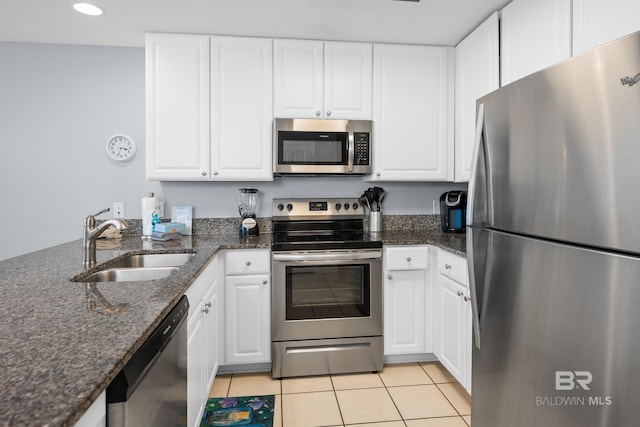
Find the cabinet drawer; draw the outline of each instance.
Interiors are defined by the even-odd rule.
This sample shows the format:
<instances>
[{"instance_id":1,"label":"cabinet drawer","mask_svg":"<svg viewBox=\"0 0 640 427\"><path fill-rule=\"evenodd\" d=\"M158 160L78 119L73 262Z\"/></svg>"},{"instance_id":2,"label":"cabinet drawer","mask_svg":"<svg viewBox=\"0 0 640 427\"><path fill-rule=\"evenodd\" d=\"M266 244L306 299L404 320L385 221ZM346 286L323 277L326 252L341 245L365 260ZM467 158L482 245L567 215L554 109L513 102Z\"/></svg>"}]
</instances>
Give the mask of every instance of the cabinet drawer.
<instances>
[{"instance_id":1,"label":"cabinet drawer","mask_svg":"<svg viewBox=\"0 0 640 427\"><path fill-rule=\"evenodd\" d=\"M225 253L225 270L227 275L249 274L264 273L270 273L270 250L232 250Z\"/></svg>"},{"instance_id":2,"label":"cabinet drawer","mask_svg":"<svg viewBox=\"0 0 640 427\"><path fill-rule=\"evenodd\" d=\"M420 269L425 270L429 268L428 255L428 247L422 245L420 246L397 246L385 247L384 258L385 270L413 270Z\"/></svg>"},{"instance_id":3,"label":"cabinet drawer","mask_svg":"<svg viewBox=\"0 0 640 427\"><path fill-rule=\"evenodd\" d=\"M466 259L457 256L443 250L438 250L438 269L439 273L465 286L468 286L468 276Z\"/></svg>"}]
</instances>

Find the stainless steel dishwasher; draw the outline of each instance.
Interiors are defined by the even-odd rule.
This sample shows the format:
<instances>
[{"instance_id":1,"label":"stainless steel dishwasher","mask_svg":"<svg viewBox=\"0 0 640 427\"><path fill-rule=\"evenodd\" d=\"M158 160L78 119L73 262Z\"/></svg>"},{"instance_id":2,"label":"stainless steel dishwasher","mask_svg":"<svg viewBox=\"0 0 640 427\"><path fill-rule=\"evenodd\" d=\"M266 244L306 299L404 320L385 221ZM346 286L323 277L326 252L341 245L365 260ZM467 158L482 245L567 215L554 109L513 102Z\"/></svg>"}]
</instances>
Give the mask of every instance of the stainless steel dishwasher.
<instances>
[{"instance_id":1,"label":"stainless steel dishwasher","mask_svg":"<svg viewBox=\"0 0 640 427\"><path fill-rule=\"evenodd\" d=\"M188 300L185 295L145 342L114 380L107 388L107 427L144 427L148 426L159 427L185 427L187 423L187 330Z\"/></svg>"}]
</instances>

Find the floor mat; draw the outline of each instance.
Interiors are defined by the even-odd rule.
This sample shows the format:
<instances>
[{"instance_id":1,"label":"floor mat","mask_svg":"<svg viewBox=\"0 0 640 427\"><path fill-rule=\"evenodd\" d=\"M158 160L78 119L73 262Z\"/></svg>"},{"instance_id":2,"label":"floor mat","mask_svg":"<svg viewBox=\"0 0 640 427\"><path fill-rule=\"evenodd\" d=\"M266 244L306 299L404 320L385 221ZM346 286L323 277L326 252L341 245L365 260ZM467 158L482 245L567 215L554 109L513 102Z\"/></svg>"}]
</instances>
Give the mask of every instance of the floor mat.
<instances>
[{"instance_id":1,"label":"floor mat","mask_svg":"<svg viewBox=\"0 0 640 427\"><path fill-rule=\"evenodd\" d=\"M207 401L200 427L229 426L258 427L273 427L273 423L275 400L275 395L231 397L221 398L211 398Z\"/></svg>"}]
</instances>

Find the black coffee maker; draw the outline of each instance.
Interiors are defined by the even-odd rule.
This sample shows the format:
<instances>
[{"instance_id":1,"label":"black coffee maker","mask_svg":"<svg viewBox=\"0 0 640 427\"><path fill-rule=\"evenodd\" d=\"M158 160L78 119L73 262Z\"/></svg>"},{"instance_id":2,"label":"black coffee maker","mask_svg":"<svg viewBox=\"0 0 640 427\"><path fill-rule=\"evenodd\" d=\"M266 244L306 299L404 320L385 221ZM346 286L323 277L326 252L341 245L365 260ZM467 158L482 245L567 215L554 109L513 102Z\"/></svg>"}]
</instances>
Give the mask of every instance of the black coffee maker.
<instances>
[{"instance_id":1,"label":"black coffee maker","mask_svg":"<svg viewBox=\"0 0 640 427\"><path fill-rule=\"evenodd\" d=\"M466 226L466 217L467 191L450 191L442 194L440 198L441 228L443 232L452 233L460 233L465 232Z\"/></svg>"}]
</instances>

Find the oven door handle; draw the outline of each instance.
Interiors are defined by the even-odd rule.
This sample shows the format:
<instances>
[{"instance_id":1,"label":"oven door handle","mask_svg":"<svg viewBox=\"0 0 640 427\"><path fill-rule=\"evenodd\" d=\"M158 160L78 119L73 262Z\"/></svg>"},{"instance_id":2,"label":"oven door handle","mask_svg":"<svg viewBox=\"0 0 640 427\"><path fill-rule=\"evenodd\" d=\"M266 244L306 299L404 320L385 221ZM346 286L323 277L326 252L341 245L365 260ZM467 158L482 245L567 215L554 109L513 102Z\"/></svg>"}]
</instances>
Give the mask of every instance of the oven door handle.
<instances>
[{"instance_id":1,"label":"oven door handle","mask_svg":"<svg viewBox=\"0 0 640 427\"><path fill-rule=\"evenodd\" d=\"M292 262L302 262L325 261L342 261L374 259L381 259L381 251L366 251L368 252L328 253L313 254L309 253L285 254L273 253L273 261Z\"/></svg>"}]
</instances>

